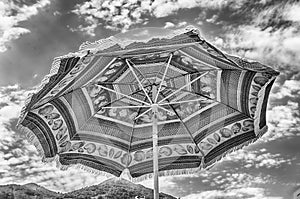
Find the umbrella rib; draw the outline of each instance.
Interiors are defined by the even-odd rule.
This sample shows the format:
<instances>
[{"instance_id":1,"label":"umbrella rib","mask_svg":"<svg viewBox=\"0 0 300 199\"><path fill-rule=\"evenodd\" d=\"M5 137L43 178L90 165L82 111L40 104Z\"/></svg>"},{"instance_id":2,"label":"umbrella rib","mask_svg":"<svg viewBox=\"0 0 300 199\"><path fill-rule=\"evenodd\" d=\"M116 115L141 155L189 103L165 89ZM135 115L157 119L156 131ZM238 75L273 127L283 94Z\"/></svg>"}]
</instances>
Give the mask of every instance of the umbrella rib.
<instances>
[{"instance_id":1,"label":"umbrella rib","mask_svg":"<svg viewBox=\"0 0 300 199\"><path fill-rule=\"evenodd\" d=\"M158 108L159 108L165 111L171 113L169 114L173 114L175 113L159 105Z\"/></svg>"},{"instance_id":2,"label":"umbrella rib","mask_svg":"<svg viewBox=\"0 0 300 199\"><path fill-rule=\"evenodd\" d=\"M134 71L133 67L132 67L128 61L128 59L125 59L126 62L129 68L133 74L135 78L138 82L145 95L148 99L151 104L152 101L145 89L138 77Z\"/></svg>"},{"instance_id":3,"label":"umbrella rib","mask_svg":"<svg viewBox=\"0 0 300 199\"><path fill-rule=\"evenodd\" d=\"M111 109L126 108L146 108L151 106L113 106L107 107L109 106L105 106L101 108L107 109Z\"/></svg>"},{"instance_id":4,"label":"umbrella rib","mask_svg":"<svg viewBox=\"0 0 300 199\"><path fill-rule=\"evenodd\" d=\"M108 88L98 84L98 86L104 89L114 93L117 94L121 95L128 98L141 103L144 104L148 105L149 107L150 105L150 104L146 102L135 98L125 94L119 92Z\"/></svg>"},{"instance_id":5,"label":"umbrella rib","mask_svg":"<svg viewBox=\"0 0 300 199\"><path fill-rule=\"evenodd\" d=\"M186 87L190 85L202 77L208 73L209 72L206 72L196 78L185 85L181 87L177 90L169 95L165 97L161 100L158 102L158 104L167 99L176 94Z\"/></svg>"},{"instance_id":6,"label":"umbrella rib","mask_svg":"<svg viewBox=\"0 0 300 199\"><path fill-rule=\"evenodd\" d=\"M69 90L69 91L60 95L56 96L55 96L51 99L50 100L43 103L38 107L40 107L49 102L60 97L68 94L81 89L91 85L106 85L104 84L112 85L116 83L110 82L102 82L100 83L89 83L85 85L84 86ZM115 84L124 85L133 85L135 84L125 83L117 83Z\"/></svg>"},{"instance_id":7,"label":"umbrella rib","mask_svg":"<svg viewBox=\"0 0 300 199\"><path fill-rule=\"evenodd\" d=\"M227 60L237 67L240 68L241 68L239 65L232 60L230 59L221 51L205 40L203 39L202 43L203 42L204 42L211 48L220 54Z\"/></svg>"},{"instance_id":8,"label":"umbrella rib","mask_svg":"<svg viewBox=\"0 0 300 199\"><path fill-rule=\"evenodd\" d=\"M136 120L141 117L147 113L152 110L151 107L149 109L145 111L141 114L134 118L136 119L133 120Z\"/></svg>"},{"instance_id":9,"label":"umbrella rib","mask_svg":"<svg viewBox=\"0 0 300 199\"><path fill-rule=\"evenodd\" d=\"M112 82L101 82L96 84L100 85L98 84L103 85L135 85L135 83L126 83Z\"/></svg>"},{"instance_id":10,"label":"umbrella rib","mask_svg":"<svg viewBox=\"0 0 300 199\"><path fill-rule=\"evenodd\" d=\"M135 70L139 72L139 73L143 78L144 79L148 82L149 85L145 86L147 87L151 85L153 85L150 81L150 80L146 78L140 70L134 66L134 63L130 60L128 61L132 62L132 66Z\"/></svg>"},{"instance_id":11,"label":"umbrella rib","mask_svg":"<svg viewBox=\"0 0 300 199\"><path fill-rule=\"evenodd\" d=\"M129 154L131 149L131 145L133 137L133 133L135 129L136 122L134 121L131 133L129 134L131 134L130 137L129 146L127 152ZM125 166L128 167L128 165ZM139 110L138 113L140 110L139 108Z\"/></svg>"},{"instance_id":12,"label":"umbrella rib","mask_svg":"<svg viewBox=\"0 0 300 199\"><path fill-rule=\"evenodd\" d=\"M184 122L179 115L174 107L170 104L167 105L170 106L173 111L180 121L184 127L185 129L188 133L196 146L201 153L203 157L202 158L203 160L205 155L204 153L199 147L193 137L191 132L189 130ZM162 93L161 95L164 97L165 97ZM167 101L169 102L168 98Z\"/></svg>"},{"instance_id":13,"label":"umbrella rib","mask_svg":"<svg viewBox=\"0 0 300 199\"><path fill-rule=\"evenodd\" d=\"M110 105L111 104L112 104L125 98L127 97L124 96L120 98L112 101L113 102L110 102L98 108L94 113L95 114L93 114L88 118L83 126L79 127L79 129L80 129L87 124L88 121L94 116L99 112L97 111L99 111L103 108ZM139 91L136 91L130 94L131 95L135 94L139 92L141 92L141 90L137 90ZM71 137L70 139L72 139Z\"/></svg>"},{"instance_id":14,"label":"umbrella rib","mask_svg":"<svg viewBox=\"0 0 300 199\"><path fill-rule=\"evenodd\" d=\"M192 135L192 134L184 122L179 115L175 109L172 105L169 105L173 110L180 121L184 127L185 129L188 133L191 138L198 149L201 153L204 159L205 155L204 153L197 144Z\"/></svg>"},{"instance_id":15,"label":"umbrella rib","mask_svg":"<svg viewBox=\"0 0 300 199\"><path fill-rule=\"evenodd\" d=\"M101 108L105 108L110 105L125 98L127 97L125 96L124 96L120 98L106 104L102 106L98 111L102 109ZM142 91L140 90L136 90L136 91L130 94L131 95L137 94L138 93Z\"/></svg>"},{"instance_id":16,"label":"umbrella rib","mask_svg":"<svg viewBox=\"0 0 300 199\"><path fill-rule=\"evenodd\" d=\"M170 65L171 60L173 56L173 53L171 53L168 60L167 65L164 72L161 82L160 82L158 90L154 100L154 104L155 103L157 102L157 98L158 98L160 91L161 93L161 88L167 73L168 69Z\"/></svg>"},{"instance_id":17,"label":"umbrella rib","mask_svg":"<svg viewBox=\"0 0 300 199\"><path fill-rule=\"evenodd\" d=\"M187 92L194 95L200 96L213 101L221 104L234 110L246 116L251 119L254 119L252 118L248 115L235 108L232 107L222 102L215 99L214 99L202 94L201 93L188 91L184 89L182 89L182 91ZM170 102L171 104L176 103L177 103L175 100L175 102L171 100ZM169 87L165 87L170 89L174 89L176 88ZM165 103L163 104L158 104L161 105L165 105ZM200 98L199 100L201 100ZM197 101L196 99L195 101Z\"/></svg>"},{"instance_id":18,"label":"umbrella rib","mask_svg":"<svg viewBox=\"0 0 300 199\"><path fill-rule=\"evenodd\" d=\"M218 71L222 71L218 69L212 69L210 70L205 70L199 71L199 70L192 72L188 72L184 74L182 74L172 77L168 78L168 80L167 81L182 77L189 75L198 74L204 72Z\"/></svg>"},{"instance_id":19,"label":"umbrella rib","mask_svg":"<svg viewBox=\"0 0 300 199\"><path fill-rule=\"evenodd\" d=\"M201 100L202 99L194 99L190 100L178 101L173 101L173 103L171 99L170 103L163 103L159 104L160 106L172 104L179 104L184 103L193 102Z\"/></svg>"}]
</instances>

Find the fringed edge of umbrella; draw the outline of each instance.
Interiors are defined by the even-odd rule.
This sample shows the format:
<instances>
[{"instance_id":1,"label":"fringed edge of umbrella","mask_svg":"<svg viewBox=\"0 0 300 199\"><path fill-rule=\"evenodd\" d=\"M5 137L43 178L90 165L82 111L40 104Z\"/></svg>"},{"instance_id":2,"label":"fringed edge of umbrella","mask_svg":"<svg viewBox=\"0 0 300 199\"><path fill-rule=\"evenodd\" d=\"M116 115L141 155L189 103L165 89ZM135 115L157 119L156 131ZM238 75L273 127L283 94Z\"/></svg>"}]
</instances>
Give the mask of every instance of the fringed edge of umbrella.
<instances>
[{"instance_id":1,"label":"fringed edge of umbrella","mask_svg":"<svg viewBox=\"0 0 300 199\"><path fill-rule=\"evenodd\" d=\"M90 50L95 49L96 51L108 49L110 47L117 44L118 45L122 48L124 49L133 42L137 42L134 40L125 40L127 41L121 40L113 36L107 38L98 40L99 41L91 42L87 41L81 44L79 48L80 51L85 50ZM169 34L155 37L155 38L164 39L171 39L176 36L192 31L200 37L200 30L194 26L191 25L184 28L178 30L174 30ZM150 40L141 40L138 42L147 42Z\"/></svg>"},{"instance_id":2,"label":"fringed edge of umbrella","mask_svg":"<svg viewBox=\"0 0 300 199\"><path fill-rule=\"evenodd\" d=\"M159 177L170 176L175 176L186 175L195 174L201 172L201 167L197 167L199 168L195 168L179 169L170 170L160 171L158 173ZM153 173L149 173L141 176L140 177L132 178L132 182L136 183L141 182L145 180L148 180L153 178Z\"/></svg>"},{"instance_id":3,"label":"fringed edge of umbrella","mask_svg":"<svg viewBox=\"0 0 300 199\"><path fill-rule=\"evenodd\" d=\"M17 128L22 132L21 137L24 137L29 143L35 147L37 151L39 156L42 158L42 162L46 163L54 161L56 157L54 157L46 158L42 146L37 137L28 127L21 125L20 124Z\"/></svg>"},{"instance_id":4,"label":"fringed edge of umbrella","mask_svg":"<svg viewBox=\"0 0 300 199\"><path fill-rule=\"evenodd\" d=\"M29 94L25 100L24 106L22 108L20 114L19 119L17 123L17 128L26 116L26 113L29 105L32 100L32 97L43 89L44 89L47 84L48 84L50 80L53 76L58 74L60 66L61 66L61 61L64 59L74 57L81 57L87 54L85 53L87 52L78 52L74 53L69 53L66 55L55 57L53 60L49 74L44 77L41 82L39 86L37 86L33 92Z\"/></svg>"},{"instance_id":5,"label":"fringed edge of umbrella","mask_svg":"<svg viewBox=\"0 0 300 199\"><path fill-rule=\"evenodd\" d=\"M203 168L206 169L211 169L215 164L216 163L220 161L224 158L231 153L232 153L241 149L255 142L260 138L267 132L268 128L268 126L264 126L258 133L256 137L243 143L236 146L230 149L221 155L215 158L206 164L203 165Z\"/></svg>"},{"instance_id":6,"label":"fringed edge of umbrella","mask_svg":"<svg viewBox=\"0 0 300 199\"><path fill-rule=\"evenodd\" d=\"M92 168L88 166L78 163L79 164L69 165L62 165L59 159L59 155L53 156L55 157L46 158L41 144L36 136L29 128L22 125L19 125L18 128L21 132L22 137L23 137L31 144L35 147L37 151L39 156L40 156L43 163L48 163L55 162L56 167L61 170L68 170L69 168L80 169L87 172L92 174L96 176L99 175L104 176L108 178L112 177L116 177L115 175L102 171L95 169Z\"/></svg>"},{"instance_id":7,"label":"fringed edge of umbrella","mask_svg":"<svg viewBox=\"0 0 300 199\"><path fill-rule=\"evenodd\" d=\"M102 171L98 170L82 164L78 163L79 164L69 165L65 165L61 164L59 160L59 156L56 156L55 160L56 162L56 167L61 170L75 169L79 169L83 171L87 172L96 176L103 176L108 178L115 177L116 177L115 175Z\"/></svg>"}]
</instances>

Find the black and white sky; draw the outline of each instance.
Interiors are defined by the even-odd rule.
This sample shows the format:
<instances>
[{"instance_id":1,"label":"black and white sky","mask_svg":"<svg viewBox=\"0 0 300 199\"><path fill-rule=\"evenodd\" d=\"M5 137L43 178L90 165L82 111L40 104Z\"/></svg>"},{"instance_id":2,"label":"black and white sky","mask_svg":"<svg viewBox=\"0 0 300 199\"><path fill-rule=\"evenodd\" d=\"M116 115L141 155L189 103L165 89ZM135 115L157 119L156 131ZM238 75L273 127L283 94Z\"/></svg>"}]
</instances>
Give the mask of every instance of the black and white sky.
<instances>
[{"instance_id":1,"label":"black and white sky","mask_svg":"<svg viewBox=\"0 0 300 199\"><path fill-rule=\"evenodd\" d=\"M267 115L269 130L257 143L231 154L225 158L212 169L198 174L173 177L161 177L161 191L187 199L240 198L263 199L291 199L294 191L300 187L300 2L296 0L157 0L93 0L89 1L77 0L0 0L0 184L17 183L21 184L33 182L55 191L65 192L102 182L107 178L72 169L62 172L52 164L43 164L35 149L26 141L19 137L20 132L15 127L18 116L26 98L49 72L53 58L77 50L81 43L101 39L136 28L153 27L176 29L192 25L200 29L202 36L225 52L256 60L274 67L281 73L273 87L269 102ZM147 186L152 187L152 180L141 183ZM148 35L146 30L143 34Z\"/></svg>"}]
</instances>

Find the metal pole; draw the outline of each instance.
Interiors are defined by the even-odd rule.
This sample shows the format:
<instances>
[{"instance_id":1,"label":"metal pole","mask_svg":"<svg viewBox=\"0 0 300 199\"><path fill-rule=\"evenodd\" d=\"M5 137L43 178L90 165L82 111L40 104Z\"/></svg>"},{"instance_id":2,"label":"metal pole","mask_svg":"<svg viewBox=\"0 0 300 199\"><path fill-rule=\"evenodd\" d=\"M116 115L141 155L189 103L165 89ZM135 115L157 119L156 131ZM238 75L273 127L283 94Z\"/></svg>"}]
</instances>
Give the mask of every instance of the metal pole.
<instances>
[{"instance_id":1,"label":"metal pole","mask_svg":"<svg viewBox=\"0 0 300 199\"><path fill-rule=\"evenodd\" d=\"M158 129L157 110L157 106L158 105L154 104L152 105L153 117L152 115L153 128L153 162L154 186L154 199L159 199L159 186L158 169Z\"/></svg>"},{"instance_id":2,"label":"metal pole","mask_svg":"<svg viewBox=\"0 0 300 199\"><path fill-rule=\"evenodd\" d=\"M159 199L159 185L158 166L158 118L157 120L158 105L156 104L152 104L151 106L153 115L152 116L153 130L152 128L153 133L152 137L153 143L153 170L154 188L154 199ZM157 90L156 86L153 86L152 89L152 96L154 99L157 94Z\"/></svg>"}]
</instances>

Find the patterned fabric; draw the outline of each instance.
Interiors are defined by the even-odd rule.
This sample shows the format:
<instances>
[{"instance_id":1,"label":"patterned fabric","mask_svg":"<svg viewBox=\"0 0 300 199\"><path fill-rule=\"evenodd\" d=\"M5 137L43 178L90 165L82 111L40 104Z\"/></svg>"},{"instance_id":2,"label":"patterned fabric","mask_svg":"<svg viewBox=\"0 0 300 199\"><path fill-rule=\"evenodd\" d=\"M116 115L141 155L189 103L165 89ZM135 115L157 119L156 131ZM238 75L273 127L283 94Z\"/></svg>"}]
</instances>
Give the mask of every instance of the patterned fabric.
<instances>
[{"instance_id":1,"label":"patterned fabric","mask_svg":"<svg viewBox=\"0 0 300 199\"><path fill-rule=\"evenodd\" d=\"M159 170L161 175L169 175L188 172L189 169L205 168L212 165L226 154L256 140L266 132L266 108L270 91L278 72L257 62L250 62L237 57L225 54L200 37L197 29L191 29L159 39L155 38L147 42L132 42L127 46L111 38L97 42L82 44L80 52L56 59L51 72L36 93L29 97L21 114L18 126L28 134L28 138L36 145L46 161L55 159L63 169L75 164L84 165L94 171L102 171L118 176L125 170L129 170L132 177L137 179L151 173L153 168L152 135L152 117L151 104L158 104Z\"/></svg>"}]
</instances>

